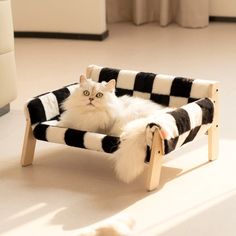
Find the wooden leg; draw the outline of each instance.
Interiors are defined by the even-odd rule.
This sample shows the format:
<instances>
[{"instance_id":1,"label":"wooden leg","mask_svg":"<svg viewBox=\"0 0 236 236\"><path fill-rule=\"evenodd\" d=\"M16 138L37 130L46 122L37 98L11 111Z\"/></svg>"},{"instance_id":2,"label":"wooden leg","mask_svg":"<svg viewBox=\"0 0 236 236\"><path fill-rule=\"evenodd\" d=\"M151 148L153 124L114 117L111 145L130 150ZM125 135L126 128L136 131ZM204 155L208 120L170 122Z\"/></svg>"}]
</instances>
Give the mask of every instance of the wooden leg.
<instances>
[{"instance_id":1,"label":"wooden leg","mask_svg":"<svg viewBox=\"0 0 236 236\"><path fill-rule=\"evenodd\" d=\"M212 161L217 159L218 158L219 146L219 85L218 83L214 83L210 88L209 94L214 103L214 119L211 127L208 131L208 157L209 161Z\"/></svg>"},{"instance_id":2,"label":"wooden leg","mask_svg":"<svg viewBox=\"0 0 236 236\"><path fill-rule=\"evenodd\" d=\"M213 124L211 128L208 131L208 157L209 161L212 161L217 159L218 158L219 146L219 129L218 125L214 124Z\"/></svg>"},{"instance_id":3,"label":"wooden leg","mask_svg":"<svg viewBox=\"0 0 236 236\"><path fill-rule=\"evenodd\" d=\"M32 128L30 122L27 122L25 133L23 146L21 160L21 164L23 167L31 165L33 161L34 153L36 142L36 140L33 135Z\"/></svg>"},{"instance_id":4,"label":"wooden leg","mask_svg":"<svg viewBox=\"0 0 236 236\"><path fill-rule=\"evenodd\" d=\"M162 142L158 131L156 131L154 135L152 147L151 156L150 162L148 167L147 184L147 190L150 191L151 191L157 188L159 184L161 171L162 161L163 154L162 149Z\"/></svg>"}]
</instances>

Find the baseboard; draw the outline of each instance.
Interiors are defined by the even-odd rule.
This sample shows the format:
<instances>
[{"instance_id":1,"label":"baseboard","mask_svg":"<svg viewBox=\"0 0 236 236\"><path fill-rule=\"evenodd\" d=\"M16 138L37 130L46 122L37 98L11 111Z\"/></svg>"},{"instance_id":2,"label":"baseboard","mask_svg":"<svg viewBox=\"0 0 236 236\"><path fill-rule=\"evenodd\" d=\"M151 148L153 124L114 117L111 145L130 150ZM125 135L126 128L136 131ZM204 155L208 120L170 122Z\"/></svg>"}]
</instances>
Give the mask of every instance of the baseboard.
<instances>
[{"instance_id":1,"label":"baseboard","mask_svg":"<svg viewBox=\"0 0 236 236\"><path fill-rule=\"evenodd\" d=\"M10 104L9 104L5 105L5 106L0 108L0 116L2 116L10 111Z\"/></svg>"},{"instance_id":2,"label":"baseboard","mask_svg":"<svg viewBox=\"0 0 236 236\"><path fill-rule=\"evenodd\" d=\"M64 39L83 40L88 40L101 41L107 38L109 34L108 30L101 34L90 34L72 33L53 32L45 32L27 31L15 31L14 34L15 37L24 38L45 38Z\"/></svg>"},{"instance_id":3,"label":"baseboard","mask_svg":"<svg viewBox=\"0 0 236 236\"><path fill-rule=\"evenodd\" d=\"M213 21L222 22L236 22L236 17L232 17L218 16L211 16L210 15L209 20L215 22Z\"/></svg>"}]
</instances>

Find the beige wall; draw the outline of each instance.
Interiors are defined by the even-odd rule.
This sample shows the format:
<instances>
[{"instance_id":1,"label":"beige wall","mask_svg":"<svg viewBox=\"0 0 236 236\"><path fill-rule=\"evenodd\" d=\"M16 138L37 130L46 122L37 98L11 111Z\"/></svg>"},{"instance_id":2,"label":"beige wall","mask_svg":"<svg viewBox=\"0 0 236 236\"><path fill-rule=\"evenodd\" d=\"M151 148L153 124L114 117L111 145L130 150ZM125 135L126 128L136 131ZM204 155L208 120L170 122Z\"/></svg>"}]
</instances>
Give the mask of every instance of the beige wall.
<instances>
[{"instance_id":1,"label":"beige wall","mask_svg":"<svg viewBox=\"0 0 236 236\"><path fill-rule=\"evenodd\" d=\"M12 0L12 6L14 22L14 27L16 31L38 31L61 32L86 33L96 34L100 34L106 31L105 4L105 0Z\"/></svg>"},{"instance_id":2,"label":"beige wall","mask_svg":"<svg viewBox=\"0 0 236 236\"><path fill-rule=\"evenodd\" d=\"M210 0L210 15L213 16L227 16L236 17L236 0Z\"/></svg>"}]
</instances>

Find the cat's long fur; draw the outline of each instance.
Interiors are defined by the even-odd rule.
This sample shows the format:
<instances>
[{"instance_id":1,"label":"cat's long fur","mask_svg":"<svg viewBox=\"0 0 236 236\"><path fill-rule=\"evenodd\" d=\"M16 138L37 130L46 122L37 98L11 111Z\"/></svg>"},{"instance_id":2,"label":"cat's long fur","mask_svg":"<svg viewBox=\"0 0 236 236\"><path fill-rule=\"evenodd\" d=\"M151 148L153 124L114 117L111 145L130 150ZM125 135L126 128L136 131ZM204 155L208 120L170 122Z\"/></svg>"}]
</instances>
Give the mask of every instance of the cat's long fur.
<instances>
[{"instance_id":1,"label":"cat's long fur","mask_svg":"<svg viewBox=\"0 0 236 236\"><path fill-rule=\"evenodd\" d=\"M76 129L94 132L107 133L111 128L119 112L119 104L117 98L113 94L115 83L113 80L108 83L105 82L101 83L97 83L91 80L86 79L83 75L80 78L80 87L77 88L67 100L63 103L63 107L65 111L61 116L60 121L58 125L64 127L68 127ZM99 92L103 94L102 98L97 98L96 95ZM82 92L87 91L91 94L89 96L85 96ZM93 97L92 101L88 100Z\"/></svg>"},{"instance_id":2,"label":"cat's long fur","mask_svg":"<svg viewBox=\"0 0 236 236\"><path fill-rule=\"evenodd\" d=\"M148 100L135 97L123 96L118 98L115 94L115 80L110 80L107 84L106 82L98 83L81 76L80 79L80 87L64 102L63 106L65 110L61 117L61 121L59 122L59 126L67 127L94 132L98 132L121 137L121 143L118 150L114 153L115 169L118 178L125 182L130 182L138 176L144 170L144 161L146 150L146 141L145 136L146 126L150 117L163 111L164 107ZM102 97L98 96L97 93L102 93Z\"/></svg>"}]
</instances>

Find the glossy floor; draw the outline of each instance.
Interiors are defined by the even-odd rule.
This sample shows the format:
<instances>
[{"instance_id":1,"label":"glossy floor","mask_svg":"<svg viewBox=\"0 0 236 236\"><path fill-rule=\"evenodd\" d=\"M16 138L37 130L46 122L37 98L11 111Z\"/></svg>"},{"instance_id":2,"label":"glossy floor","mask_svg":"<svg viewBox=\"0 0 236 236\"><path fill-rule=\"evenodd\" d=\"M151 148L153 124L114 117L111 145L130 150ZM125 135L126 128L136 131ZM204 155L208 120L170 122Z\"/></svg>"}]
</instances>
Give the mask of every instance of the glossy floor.
<instances>
[{"instance_id":1,"label":"glossy floor","mask_svg":"<svg viewBox=\"0 0 236 236\"><path fill-rule=\"evenodd\" d=\"M29 39L16 39L15 44L16 52L18 97L11 105L11 112L0 119L0 235L8 236L19 235L55 235L59 236L78 235L81 230L118 214L124 214L136 220L133 236L157 235L166 236L236 235L235 221L236 217L236 155L233 148L236 144L235 114L236 88L235 76L236 66L236 24L213 23L207 28L195 30L181 28L175 25L163 28L154 23L137 27L129 23L109 25L110 37L102 42L63 40ZM184 76L221 81L221 135L219 160L211 163L207 163L207 143L205 137L166 157L162 172L160 188L156 191L149 193L144 190L144 174L133 183L128 185L122 183L117 180L112 169L112 157L106 154L85 151L54 144L37 142L34 165L23 169L19 164L25 125L23 110L24 103L32 96L57 88L78 80L79 76L89 64L95 64L113 67Z\"/></svg>"}]
</instances>

